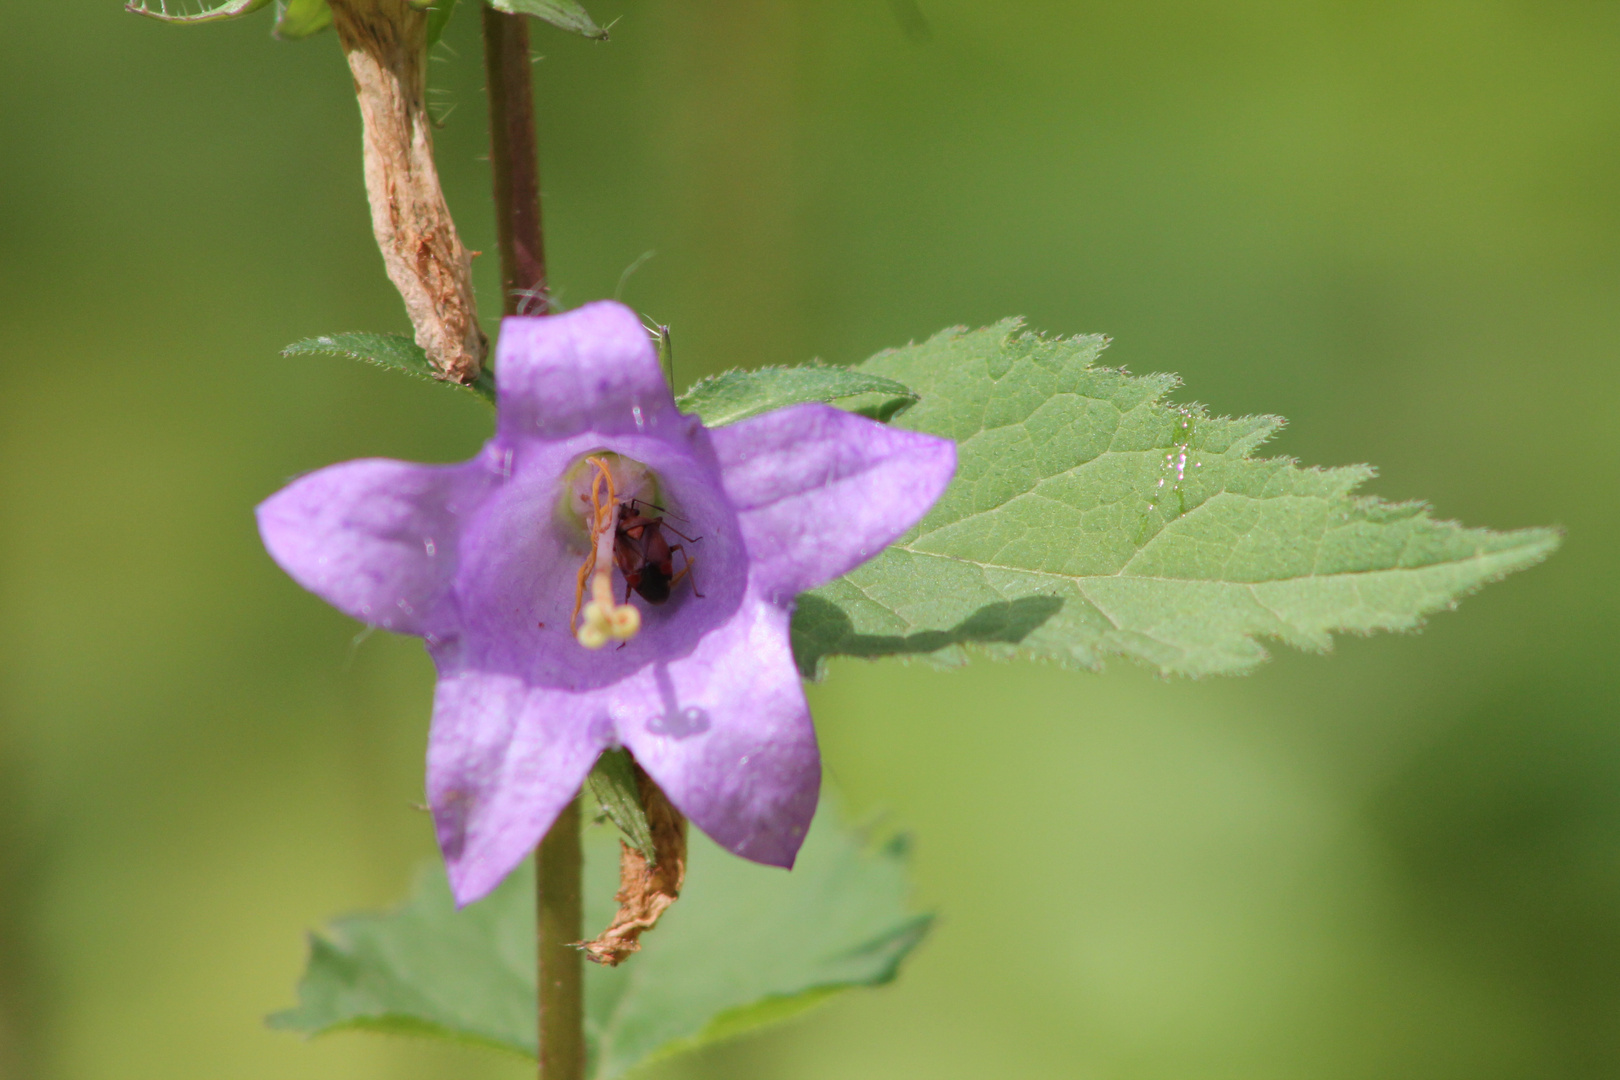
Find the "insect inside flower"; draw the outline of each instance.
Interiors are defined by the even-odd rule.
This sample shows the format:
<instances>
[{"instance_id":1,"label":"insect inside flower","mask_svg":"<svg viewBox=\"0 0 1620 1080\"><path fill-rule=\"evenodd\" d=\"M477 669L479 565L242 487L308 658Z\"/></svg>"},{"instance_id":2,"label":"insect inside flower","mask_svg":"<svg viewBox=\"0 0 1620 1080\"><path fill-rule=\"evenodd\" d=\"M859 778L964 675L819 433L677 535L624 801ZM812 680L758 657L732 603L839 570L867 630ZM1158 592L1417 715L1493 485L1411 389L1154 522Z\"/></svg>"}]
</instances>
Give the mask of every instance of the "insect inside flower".
<instances>
[{"instance_id":1,"label":"insect inside flower","mask_svg":"<svg viewBox=\"0 0 1620 1080\"><path fill-rule=\"evenodd\" d=\"M565 490L565 517L584 527L587 551L579 570L570 623L581 646L598 650L612 640L628 641L640 630L641 612L629 603L632 591L651 604L664 604L681 581L691 578L694 558L683 544L670 544L664 530L691 544L701 538L687 536L664 521L672 513L651 500L658 488L656 476L644 465L608 451L589 455L570 471ZM624 579L624 602L614 601L611 576L616 565ZM676 572L675 554L679 552L683 566ZM693 578L692 593L701 599ZM591 600L584 601L588 582Z\"/></svg>"},{"instance_id":2,"label":"insect inside flower","mask_svg":"<svg viewBox=\"0 0 1620 1080\"><path fill-rule=\"evenodd\" d=\"M632 498L628 503L621 504L615 553L617 564L625 580L627 603L632 590L649 603L660 604L667 602L673 591L683 580L691 579L692 594L700 599L704 596L698 589L694 572L696 557L682 544L671 544L664 534L665 530L688 543L695 543L703 537L691 537L670 525L665 518L675 516L663 507ZM678 551L682 558L682 568L676 573L673 558ZM657 511L660 516L648 514L646 510Z\"/></svg>"}]
</instances>

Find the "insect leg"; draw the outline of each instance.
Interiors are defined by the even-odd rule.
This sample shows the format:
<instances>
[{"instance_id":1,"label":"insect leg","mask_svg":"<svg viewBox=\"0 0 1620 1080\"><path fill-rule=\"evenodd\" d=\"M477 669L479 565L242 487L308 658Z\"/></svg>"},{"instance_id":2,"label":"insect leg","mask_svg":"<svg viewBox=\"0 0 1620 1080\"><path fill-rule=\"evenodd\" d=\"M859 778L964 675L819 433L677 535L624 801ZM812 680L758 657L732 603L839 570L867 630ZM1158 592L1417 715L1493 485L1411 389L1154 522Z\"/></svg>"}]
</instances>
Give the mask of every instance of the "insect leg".
<instances>
[{"instance_id":1,"label":"insect leg","mask_svg":"<svg viewBox=\"0 0 1620 1080\"><path fill-rule=\"evenodd\" d=\"M683 545L675 545L670 548L671 554L677 551L681 552L683 559L683 568L670 581L671 589L690 574L692 578L692 588L694 596L705 599L704 595L699 591L696 582L695 576L692 572L695 565L696 559L688 553Z\"/></svg>"}]
</instances>

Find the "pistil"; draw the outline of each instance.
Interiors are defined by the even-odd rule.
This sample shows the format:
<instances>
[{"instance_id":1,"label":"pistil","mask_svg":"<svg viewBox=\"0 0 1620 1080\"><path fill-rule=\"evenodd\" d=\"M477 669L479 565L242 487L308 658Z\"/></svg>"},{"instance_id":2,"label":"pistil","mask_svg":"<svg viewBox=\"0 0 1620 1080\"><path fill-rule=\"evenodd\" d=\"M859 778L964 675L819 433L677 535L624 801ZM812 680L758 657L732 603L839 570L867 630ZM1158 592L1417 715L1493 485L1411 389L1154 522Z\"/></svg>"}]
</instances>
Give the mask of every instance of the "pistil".
<instances>
[{"instance_id":1,"label":"pistil","mask_svg":"<svg viewBox=\"0 0 1620 1080\"><path fill-rule=\"evenodd\" d=\"M576 589L576 598L571 623L577 619L576 640L588 649L600 649L611 640L626 641L635 636L640 627L640 613L634 606L614 602L611 578L619 523L620 505L611 470L606 460L593 456L585 460L597 471L591 482L589 520L590 550L580 568ZM590 584L591 602L583 603L587 580Z\"/></svg>"}]
</instances>

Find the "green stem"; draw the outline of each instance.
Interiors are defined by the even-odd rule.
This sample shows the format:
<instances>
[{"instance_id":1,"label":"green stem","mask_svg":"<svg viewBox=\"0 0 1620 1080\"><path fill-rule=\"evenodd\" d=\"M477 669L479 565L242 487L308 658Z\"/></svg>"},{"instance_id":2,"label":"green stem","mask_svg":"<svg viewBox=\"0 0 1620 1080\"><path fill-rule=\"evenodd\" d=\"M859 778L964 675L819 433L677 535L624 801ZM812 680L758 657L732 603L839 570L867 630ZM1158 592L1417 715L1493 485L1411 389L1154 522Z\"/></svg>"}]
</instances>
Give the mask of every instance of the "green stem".
<instances>
[{"instance_id":1,"label":"green stem","mask_svg":"<svg viewBox=\"0 0 1620 1080\"><path fill-rule=\"evenodd\" d=\"M580 799L576 798L562 813L536 851L539 1015L539 1080L584 1080L586 1059L583 1023L583 953L576 947L583 937L581 820Z\"/></svg>"}]
</instances>

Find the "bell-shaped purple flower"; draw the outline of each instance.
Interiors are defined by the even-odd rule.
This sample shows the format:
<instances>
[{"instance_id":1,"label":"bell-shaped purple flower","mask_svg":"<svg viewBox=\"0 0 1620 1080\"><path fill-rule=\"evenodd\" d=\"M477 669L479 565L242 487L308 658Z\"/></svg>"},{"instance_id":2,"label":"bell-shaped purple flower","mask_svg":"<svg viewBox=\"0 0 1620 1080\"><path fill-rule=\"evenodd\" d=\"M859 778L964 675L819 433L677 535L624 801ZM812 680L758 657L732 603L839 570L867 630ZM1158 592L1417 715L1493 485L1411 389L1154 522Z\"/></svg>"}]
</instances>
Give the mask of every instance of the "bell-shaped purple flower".
<instances>
[{"instance_id":1,"label":"bell-shaped purple flower","mask_svg":"<svg viewBox=\"0 0 1620 1080\"><path fill-rule=\"evenodd\" d=\"M647 334L629 308L601 301L560 316L506 318L498 344L496 433L474 460L444 467L375 459L342 463L302 477L258 507L259 528L271 556L299 583L362 622L425 639L439 674L426 766L428 795L455 896L462 904L482 897L534 848L606 747L625 746L682 812L730 851L759 862L790 867L811 821L819 791L820 758L788 638L794 596L843 574L880 551L919 520L943 491L955 468L955 445L817 404L796 405L711 431L677 411ZM670 587L658 604L626 589L625 568L587 562L593 549L569 503L590 458L636 463L655 484L658 499L614 509L619 530L637 514L661 518L673 559L648 571ZM583 568L616 572L612 588L638 610L639 631L596 650L583 645L578 616Z\"/></svg>"}]
</instances>

